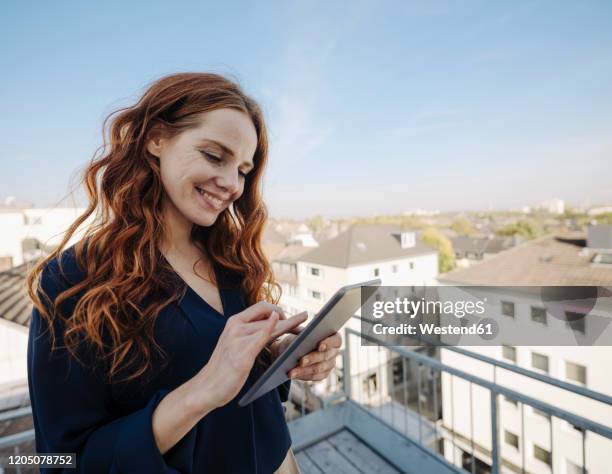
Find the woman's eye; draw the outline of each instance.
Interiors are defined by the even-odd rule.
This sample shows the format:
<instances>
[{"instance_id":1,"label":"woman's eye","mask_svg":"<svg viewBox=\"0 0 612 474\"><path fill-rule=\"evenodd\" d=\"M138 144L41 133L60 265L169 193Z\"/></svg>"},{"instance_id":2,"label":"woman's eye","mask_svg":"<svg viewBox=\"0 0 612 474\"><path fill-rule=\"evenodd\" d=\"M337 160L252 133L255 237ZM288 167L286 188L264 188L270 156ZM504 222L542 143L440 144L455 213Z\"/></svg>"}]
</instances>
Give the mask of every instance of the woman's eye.
<instances>
[{"instance_id":1,"label":"woman's eye","mask_svg":"<svg viewBox=\"0 0 612 474\"><path fill-rule=\"evenodd\" d=\"M217 163L219 163L223 160L221 158L214 155L208 153L204 151L200 152L210 161Z\"/></svg>"},{"instance_id":2,"label":"woman's eye","mask_svg":"<svg viewBox=\"0 0 612 474\"><path fill-rule=\"evenodd\" d=\"M222 158L211 154L205 151L201 150L201 154L207 158L210 161L216 164L220 164L224 161L223 160ZM239 170L239 174L242 178L246 178L248 173L241 170Z\"/></svg>"}]
</instances>

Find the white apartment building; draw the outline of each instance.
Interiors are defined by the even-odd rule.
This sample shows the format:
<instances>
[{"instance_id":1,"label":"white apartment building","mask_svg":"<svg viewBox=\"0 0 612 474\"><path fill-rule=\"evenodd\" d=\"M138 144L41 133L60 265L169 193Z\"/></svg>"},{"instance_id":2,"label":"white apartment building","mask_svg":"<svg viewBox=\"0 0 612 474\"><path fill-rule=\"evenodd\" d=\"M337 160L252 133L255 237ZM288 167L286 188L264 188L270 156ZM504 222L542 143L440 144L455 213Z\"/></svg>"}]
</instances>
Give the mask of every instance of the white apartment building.
<instances>
[{"instance_id":1,"label":"white apartment building","mask_svg":"<svg viewBox=\"0 0 612 474\"><path fill-rule=\"evenodd\" d=\"M435 284L438 273L438 252L417 238L416 232L391 225L361 225L351 227L334 238L323 242L319 246L291 259L278 259L272 264L279 275L291 274L291 278L280 278L284 289L281 305L291 313L307 310L311 318L333 294L341 286L380 278L384 286L414 286ZM350 349L352 393L364 397L369 404L381 404L387 401L389 380L386 372L378 369L385 361L380 359L379 347L373 346L363 346L353 343ZM320 395L338 388L339 380L331 377L315 385L315 391ZM347 326L361 332L360 321L354 318L348 321Z\"/></svg>"},{"instance_id":2,"label":"white apartment building","mask_svg":"<svg viewBox=\"0 0 612 474\"><path fill-rule=\"evenodd\" d=\"M68 228L85 209L79 208L64 208L48 209L3 207L0 211L0 283L0 395L0 406L4 406L6 399L15 396L27 396L26 364L29 321L32 307L25 285L25 278L35 260L59 245ZM75 242L75 237L69 244Z\"/></svg>"},{"instance_id":3,"label":"white apartment building","mask_svg":"<svg viewBox=\"0 0 612 474\"><path fill-rule=\"evenodd\" d=\"M69 226L86 210L82 208L32 208L20 209L2 208L0 212L0 257L0 263L4 269L20 265L27 261L35 259L45 252L45 249L53 248L59 244Z\"/></svg>"},{"instance_id":4,"label":"white apartment building","mask_svg":"<svg viewBox=\"0 0 612 474\"><path fill-rule=\"evenodd\" d=\"M31 303L26 291L25 280L27 274L30 269L30 265L24 264L4 271L0 271L0 410L8 406L20 405L27 397L27 373L26 369L28 334L28 328L31 311Z\"/></svg>"},{"instance_id":5,"label":"white apartment building","mask_svg":"<svg viewBox=\"0 0 612 474\"><path fill-rule=\"evenodd\" d=\"M536 208L543 210L552 214L563 214L565 211L565 202L560 199L550 199L539 204Z\"/></svg>"},{"instance_id":6,"label":"white apartment building","mask_svg":"<svg viewBox=\"0 0 612 474\"><path fill-rule=\"evenodd\" d=\"M566 286L600 286L612 288L612 226L598 226L589 229L588 239L583 235L556 237L548 236L505 251L472 267L446 274L438 280L445 285L477 285L507 287L503 289L481 288L479 295L487 297L489 304L498 309L498 314L485 316L495 318L499 323L501 336L507 330L519 327L527 334L554 334L571 337L590 336L598 330L592 322L598 317L610 319L612 312L612 298L601 298L584 319L571 324L550 314L539 295L515 287ZM498 400L500 453L502 472L519 472L524 462L525 472L536 473L559 472L569 474L581 472L583 454L582 431L565 421L516 402L502 397ZM608 395L612 395L612 377L608 374L612 358L612 346L527 346L510 344L499 346L471 346L464 349L509 363ZM474 449L474 458L490 467L491 436L490 401L489 391L459 378L442 374L443 423L446 435L444 450L446 458L460 466ZM491 365L441 348L441 362L607 426L612 426L612 409L608 406L528 377L501 369L497 369L494 376ZM585 436L586 469L589 474L610 472L610 441L588 431Z\"/></svg>"}]
</instances>

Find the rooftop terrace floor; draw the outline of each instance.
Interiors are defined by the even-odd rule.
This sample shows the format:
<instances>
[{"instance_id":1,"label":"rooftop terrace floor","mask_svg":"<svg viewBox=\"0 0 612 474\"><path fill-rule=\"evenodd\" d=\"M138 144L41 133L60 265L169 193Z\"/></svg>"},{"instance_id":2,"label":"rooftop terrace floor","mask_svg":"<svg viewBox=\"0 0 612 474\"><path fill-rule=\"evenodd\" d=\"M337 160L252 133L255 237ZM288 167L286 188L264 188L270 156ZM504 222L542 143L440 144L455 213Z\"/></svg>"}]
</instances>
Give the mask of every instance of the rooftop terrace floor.
<instances>
[{"instance_id":1,"label":"rooftop terrace floor","mask_svg":"<svg viewBox=\"0 0 612 474\"><path fill-rule=\"evenodd\" d=\"M336 405L309 414L288 423L296 457L302 473L335 474L406 473L433 474L460 473L461 471L414 440L410 439L353 401L348 400Z\"/></svg>"}]
</instances>

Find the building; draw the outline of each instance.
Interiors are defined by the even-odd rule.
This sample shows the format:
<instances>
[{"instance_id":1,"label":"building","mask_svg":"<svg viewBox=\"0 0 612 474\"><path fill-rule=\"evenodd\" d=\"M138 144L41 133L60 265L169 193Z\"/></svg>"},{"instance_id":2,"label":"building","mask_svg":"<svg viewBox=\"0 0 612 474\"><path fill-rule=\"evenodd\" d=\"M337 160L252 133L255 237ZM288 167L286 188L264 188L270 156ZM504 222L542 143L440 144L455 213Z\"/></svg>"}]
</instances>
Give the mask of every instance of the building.
<instances>
[{"instance_id":1,"label":"building","mask_svg":"<svg viewBox=\"0 0 612 474\"><path fill-rule=\"evenodd\" d=\"M517 237L481 237L459 236L451 239L452 246L455 253L456 261L458 267L467 267L474 263L490 257L517 244Z\"/></svg>"},{"instance_id":2,"label":"building","mask_svg":"<svg viewBox=\"0 0 612 474\"><path fill-rule=\"evenodd\" d=\"M590 216L598 216L604 214L612 214L612 206L596 206L598 207L593 207L588 210L587 214Z\"/></svg>"},{"instance_id":3,"label":"building","mask_svg":"<svg viewBox=\"0 0 612 474\"><path fill-rule=\"evenodd\" d=\"M2 207L0 211L0 227L2 231L0 235L0 270L22 265L23 263L37 258L48 253L60 244L61 240L69 227L86 209L80 208L20 208ZM79 237L75 236L68 245L77 241Z\"/></svg>"},{"instance_id":4,"label":"building","mask_svg":"<svg viewBox=\"0 0 612 474\"><path fill-rule=\"evenodd\" d=\"M527 331L569 331L573 334L587 334L595 329L589 325L589 315L607 317L612 313L610 298L601 298L594 309L578 325L552 318L536 294L511 287L570 286L612 286L612 226L596 226L589 228L588 234L569 234L561 236L548 236L514 247L471 267L450 272L439 278L440 283L447 285L484 285L480 293L499 309L499 314L493 315L501 325L517 325ZM500 401L499 433L501 463L511 471L523 468L532 473L564 472L569 473L582 472L581 465L585 461L587 473L609 472L609 441L577 427L559 418L532 407L525 408L509 396ZM552 379L594 392L612 395L612 379L609 375L609 365L612 358L612 346L517 346L469 346L470 351ZM474 452L476 464L486 469L491 463L491 439L490 420L485 417L471 417L469 407L489 406L489 394L478 387L473 388L465 381L453 382L446 373L442 380L442 391L446 448L444 452L448 460L459 465ZM480 361L446 349L441 349L441 362L486 379L565 410L572 411L606 426L612 426L612 410L610 406L539 380L506 370L494 370Z\"/></svg>"},{"instance_id":5,"label":"building","mask_svg":"<svg viewBox=\"0 0 612 474\"><path fill-rule=\"evenodd\" d=\"M438 258L437 251L417 238L415 231L392 225L355 225L336 237L324 242L317 248L305 253L298 259L296 267L299 285L299 295L306 309L313 313L340 287L344 285L380 278L383 285L396 286L427 285L436 281Z\"/></svg>"},{"instance_id":6,"label":"building","mask_svg":"<svg viewBox=\"0 0 612 474\"><path fill-rule=\"evenodd\" d=\"M290 290L282 296L281 305L292 312L307 310L311 318L339 287L379 278L385 286L413 286L433 284L438 274L438 256L437 251L419 239L415 231L392 225L354 225L334 238L323 242L319 246L296 257L275 262L279 278ZM377 347L359 347L350 354L352 366L365 372L354 392L362 391L374 403L382 404L389 402L388 396L375 400L381 393L389 393L378 389L393 383L393 378L377 371L375 362L378 355ZM315 385L315 392L322 397L334 392L341 384L341 380L332 377ZM345 325L360 331L360 321L354 317Z\"/></svg>"},{"instance_id":7,"label":"building","mask_svg":"<svg viewBox=\"0 0 612 474\"><path fill-rule=\"evenodd\" d=\"M0 410L13 406L20 406L22 400L27 400L27 356L28 328L31 316L32 306L26 288L25 281L27 273L32 269L31 264L23 264L0 273Z\"/></svg>"},{"instance_id":8,"label":"building","mask_svg":"<svg viewBox=\"0 0 612 474\"><path fill-rule=\"evenodd\" d=\"M281 285L282 293L281 307L290 314L295 314L302 311L302 299L300 296L300 291L298 279L298 261L303 255L311 250L311 248L296 244L288 244L276 256L272 262L272 268L277 282Z\"/></svg>"},{"instance_id":9,"label":"building","mask_svg":"<svg viewBox=\"0 0 612 474\"><path fill-rule=\"evenodd\" d=\"M537 208L538 209L551 214L563 214L565 211L565 202L560 199L552 199L543 202L538 205Z\"/></svg>"}]
</instances>

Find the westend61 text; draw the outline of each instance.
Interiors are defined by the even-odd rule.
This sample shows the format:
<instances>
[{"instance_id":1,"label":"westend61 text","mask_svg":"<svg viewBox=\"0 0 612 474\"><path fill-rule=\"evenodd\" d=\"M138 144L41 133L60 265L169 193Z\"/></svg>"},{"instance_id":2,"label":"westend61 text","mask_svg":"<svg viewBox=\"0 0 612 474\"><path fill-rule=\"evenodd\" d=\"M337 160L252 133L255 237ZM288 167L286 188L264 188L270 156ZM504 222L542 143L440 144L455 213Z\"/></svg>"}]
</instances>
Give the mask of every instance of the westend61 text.
<instances>
[{"instance_id":1,"label":"westend61 text","mask_svg":"<svg viewBox=\"0 0 612 474\"><path fill-rule=\"evenodd\" d=\"M428 324L421 323L417 325L405 323L394 326L386 326L380 323L373 325L373 332L378 335L493 335L492 323L479 323L463 327L449 325L443 326L439 326L430 323Z\"/></svg>"}]
</instances>

